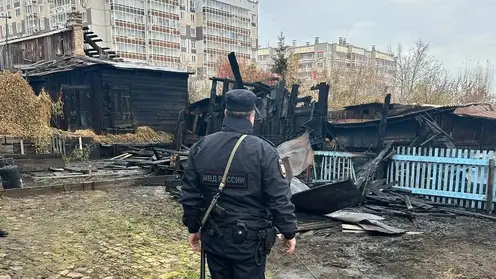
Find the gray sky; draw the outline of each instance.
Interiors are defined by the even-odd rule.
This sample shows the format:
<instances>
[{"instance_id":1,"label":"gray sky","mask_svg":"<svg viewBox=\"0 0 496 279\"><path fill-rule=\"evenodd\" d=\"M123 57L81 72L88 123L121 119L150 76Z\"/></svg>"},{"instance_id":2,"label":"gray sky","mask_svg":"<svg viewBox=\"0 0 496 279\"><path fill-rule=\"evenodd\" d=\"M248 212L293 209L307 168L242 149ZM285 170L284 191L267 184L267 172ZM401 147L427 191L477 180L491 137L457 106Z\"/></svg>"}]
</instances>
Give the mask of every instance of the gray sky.
<instances>
[{"instance_id":1,"label":"gray sky","mask_svg":"<svg viewBox=\"0 0 496 279\"><path fill-rule=\"evenodd\" d=\"M459 65L470 59L483 62L490 60L492 64L496 64L496 0L260 0L260 25L259 32L260 44L265 47L269 41L271 46L275 46L277 42L277 36L280 31L284 31L286 38L286 42L290 44L294 38L301 45L308 41L313 42L317 35L321 41L336 42L340 36L347 38L352 44L370 48L373 44L377 45L378 50L387 51L388 44L396 45L400 43L406 46L410 46L419 38L431 43L432 54L442 61L450 71L456 72Z\"/></svg>"}]
</instances>

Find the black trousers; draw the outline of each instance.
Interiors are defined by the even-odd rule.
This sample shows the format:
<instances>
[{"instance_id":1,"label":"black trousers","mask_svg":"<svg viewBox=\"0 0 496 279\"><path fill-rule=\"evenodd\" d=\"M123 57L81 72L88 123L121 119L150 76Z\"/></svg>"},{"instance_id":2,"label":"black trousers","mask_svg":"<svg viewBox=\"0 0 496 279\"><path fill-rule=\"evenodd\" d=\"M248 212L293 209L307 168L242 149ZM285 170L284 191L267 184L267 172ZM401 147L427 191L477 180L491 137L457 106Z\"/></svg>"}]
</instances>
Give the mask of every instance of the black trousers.
<instances>
[{"instance_id":1,"label":"black trousers","mask_svg":"<svg viewBox=\"0 0 496 279\"><path fill-rule=\"evenodd\" d=\"M265 268L266 264L265 261L260 265L253 261L251 262L242 262L224 258L224 257L210 253L206 253L207 261L210 273L212 279L265 279Z\"/></svg>"},{"instance_id":2,"label":"black trousers","mask_svg":"<svg viewBox=\"0 0 496 279\"><path fill-rule=\"evenodd\" d=\"M265 279L266 257L260 250L260 243L253 241L247 241L241 244L233 243L230 238L220 237L213 235L204 234L202 237L202 244L205 247L207 262L212 279Z\"/></svg>"}]
</instances>

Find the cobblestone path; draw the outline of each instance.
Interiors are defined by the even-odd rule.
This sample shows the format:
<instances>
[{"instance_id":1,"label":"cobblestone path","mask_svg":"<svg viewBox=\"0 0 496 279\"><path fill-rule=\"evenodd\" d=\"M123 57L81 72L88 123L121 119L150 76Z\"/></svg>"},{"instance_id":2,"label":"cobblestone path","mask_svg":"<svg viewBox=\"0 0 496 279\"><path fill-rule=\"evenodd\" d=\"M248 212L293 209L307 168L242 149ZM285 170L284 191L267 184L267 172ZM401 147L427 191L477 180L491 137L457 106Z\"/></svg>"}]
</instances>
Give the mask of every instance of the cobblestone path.
<instances>
[{"instance_id":1,"label":"cobblestone path","mask_svg":"<svg viewBox=\"0 0 496 279\"><path fill-rule=\"evenodd\" d=\"M4 198L0 200L0 227L9 231L9 237L0 239L0 279L47 278L198 278L199 255L192 252L186 242L187 232L180 222L181 209L176 202L168 198L162 187L145 187L139 188L113 190L108 192L94 191L76 192L16 199Z\"/></svg>"}]
</instances>

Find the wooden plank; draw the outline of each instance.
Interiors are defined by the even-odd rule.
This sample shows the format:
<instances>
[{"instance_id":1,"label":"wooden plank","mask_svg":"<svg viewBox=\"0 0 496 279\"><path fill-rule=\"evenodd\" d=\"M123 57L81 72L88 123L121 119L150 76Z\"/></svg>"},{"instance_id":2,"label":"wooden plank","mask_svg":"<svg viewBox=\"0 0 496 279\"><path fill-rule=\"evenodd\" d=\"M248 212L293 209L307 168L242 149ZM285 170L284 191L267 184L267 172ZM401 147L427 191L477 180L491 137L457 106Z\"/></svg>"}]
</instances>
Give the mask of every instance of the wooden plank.
<instances>
[{"instance_id":1,"label":"wooden plank","mask_svg":"<svg viewBox=\"0 0 496 279\"><path fill-rule=\"evenodd\" d=\"M485 195L485 185L487 182L487 178L485 177L486 171L486 167L481 167L480 166L480 170L479 185L477 191L476 189L476 194L481 194ZM489 160L488 156L487 151L483 150L481 153L481 155L484 160L487 159ZM476 204L476 208L480 210L483 210L482 203L483 202L479 201ZM488 169L489 167L489 166L487 167Z\"/></svg>"},{"instance_id":2,"label":"wooden plank","mask_svg":"<svg viewBox=\"0 0 496 279\"><path fill-rule=\"evenodd\" d=\"M463 164L475 166L488 166L489 160L470 159L450 158L444 157L444 149L440 149L443 151L443 155L431 157L420 156L404 155L393 155L392 158L394 160L410 162L426 162L441 163L448 164L452 163L459 164Z\"/></svg>"},{"instance_id":3,"label":"wooden plank","mask_svg":"<svg viewBox=\"0 0 496 279\"><path fill-rule=\"evenodd\" d=\"M491 214L492 214L494 207L494 198L495 190L494 192L495 174L495 160L496 159L492 158L490 160L489 167L487 185L488 185L486 193L487 198L486 207L486 213Z\"/></svg>"},{"instance_id":4,"label":"wooden plank","mask_svg":"<svg viewBox=\"0 0 496 279\"><path fill-rule=\"evenodd\" d=\"M434 163L434 173L433 184L431 188L431 190L437 190L437 185L439 185L441 176L438 174L440 174L439 163L435 162ZM434 157L440 156L439 155L439 150L437 147L434 151ZM435 201L435 197L432 196L430 197L432 201Z\"/></svg>"},{"instance_id":5,"label":"wooden plank","mask_svg":"<svg viewBox=\"0 0 496 279\"><path fill-rule=\"evenodd\" d=\"M143 186L163 186L167 177L169 176L151 176L147 177L131 178L112 180L92 182L85 182L64 184L60 184L51 186L35 187L31 187L16 189L11 189L0 191L0 196L15 197L19 197L42 194L48 194L67 191L96 190L103 190L115 188L119 188Z\"/></svg>"},{"instance_id":6,"label":"wooden plank","mask_svg":"<svg viewBox=\"0 0 496 279\"><path fill-rule=\"evenodd\" d=\"M469 192L467 190L468 185L467 180L467 173L469 169L466 168L468 167L467 165L463 165L462 179L461 184L461 192L465 193ZM465 158L469 158L469 152L466 148L463 153L463 157ZM464 206L465 201L464 200L460 200L460 206Z\"/></svg>"},{"instance_id":7,"label":"wooden plank","mask_svg":"<svg viewBox=\"0 0 496 279\"><path fill-rule=\"evenodd\" d=\"M334 155L332 158L332 168L331 170L333 179L337 179L337 175L335 169L336 171L336 166L337 164L336 159L337 159Z\"/></svg>"},{"instance_id":8,"label":"wooden plank","mask_svg":"<svg viewBox=\"0 0 496 279\"><path fill-rule=\"evenodd\" d=\"M395 189L410 190L412 194L419 195L425 195L433 197L450 198L456 198L470 200L474 200L481 201L485 200L486 196L484 195L479 194L463 193L456 193L448 191L441 190L437 190L415 189L410 188L406 187L394 186L393 188Z\"/></svg>"},{"instance_id":9,"label":"wooden plank","mask_svg":"<svg viewBox=\"0 0 496 279\"><path fill-rule=\"evenodd\" d=\"M399 182L400 182L399 186L406 186L405 181L405 169L406 171L405 161L401 161L401 165L400 178ZM401 152L401 154L406 154L406 151L405 147L402 147ZM394 156L393 157L394 159Z\"/></svg>"},{"instance_id":10,"label":"wooden plank","mask_svg":"<svg viewBox=\"0 0 496 279\"><path fill-rule=\"evenodd\" d=\"M394 174L395 172L394 181L400 182L400 165L399 161L395 160L391 160L395 165ZM401 154L400 147L397 147L396 154ZM389 183L391 182L390 180Z\"/></svg>"},{"instance_id":11,"label":"wooden plank","mask_svg":"<svg viewBox=\"0 0 496 279\"><path fill-rule=\"evenodd\" d=\"M424 189L425 189L426 182L427 178L427 163L423 163L421 169L422 167L421 174L421 178L419 188ZM425 148L421 148L421 156L428 156L427 153L428 150Z\"/></svg>"},{"instance_id":12,"label":"wooden plank","mask_svg":"<svg viewBox=\"0 0 496 279\"><path fill-rule=\"evenodd\" d=\"M474 167L473 184L471 185L473 185L471 193L474 194L476 194L478 190L480 181L479 176L479 174L480 168L476 167ZM473 200L471 203L471 208L476 208L476 202ZM475 155L478 159L480 155L480 150L477 150Z\"/></svg>"},{"instance_id":13,"label":"wooden plank","mask_svg":"<svg viewBox=\"0 0 496 279\"><path fill-rule=\"evenodd\" d=\"M453 192L460 193L461 191L461 186L460 177L462 170L462 166L459 164L457 164L454 172L455 174L455 179ZM462 149L458 149L457 152L457 158L462 158L463 154L463 150ZM453 203L456 204L458 204L459 200L457 199L453 199Z\"/></svg>"},{"instance_id":14,"label":"wooden plank","mask_svg":"<svg viewBox=\"0 0 496 279\"><path fill-rule=\"evenodd\" d=\"M320 179L322 180L326 180L328 179L327 176L328 171L327 170L328 167L327 162L327 156L323 156L325 157L322 157L322 165Z\"/></svg>"},{"instance_id":15,"label":"wooden plank","mask_svg":"<svg viewBox=\"0 0 496 279\"><path fill-rule=\"evenodd\" d=\"M444 191L447 191L449 186L448 187L449 179L449 175L450 177L449 171L451 164L443 164L444 172L442 188L440 188ZM445 157L450 157L451 153L451 149L446 149L445 152ZM447 199L443 197L443 198L440 199L440 202L445 203L447 202Z\"/></svg>"},{"instance_id":16,"label":"wooden plank","mask_svg":"<svg viewBox=\"0 0 496 279\"><path fill-rule=\"evenodd\" d=\"M410 166L412 161L407 161L406 164L406 173L402 174L405 176L405 187L411 187L411 182L410 171L411 173ZM406 151L408 156L411 155L411 149L409 146ZM416 157L414 156L413 156L411 157Z\"/></svg>"},{"instance_id":17,"label":"wooden plank","mask_svg":"<svg viewBox=\"0 0 496 279\"><path fill-rule=\"evenodd\" d=\"M433 167L433 163L429 162L427 168L427 176L426 187L423 189L431 189L432 185L432 178L433 176L432 171ZM428 156L432 156L433 154L433 149L431 148L429 148L428 152Z\"/></svg>"},{"instance_id":18,"label":"wooden plank","mask_svg":"<svg viewBox=\"0 0 496 279\"><path fill-rule=\"evenodd\" d=\"M367 157L373 157L373 156L369 154L357 153L350 152L332 151L314 151L314 155L317 156L329 156L348 157L352 158Z\"/></svg>"},{"instance_id":19,"label":"wooden plank","mask_svg":"<svg viewBox=\"0 0 496 279\"><path fill-rule=\"evenodd\" d=\"M22 172L29 172L44 171L49 170L50 167L60 168L64 168L65 166L65 161L61 158L45 158L43 159L14 159L15 164L19 167L19 171Z\"/></svg>"},{"instance_id":20,"label":"wooden plank","mask_svg":"<svg viewBox=\"0 0 496 279\"><path fill-rule=\"evenodd\" d=\"M416 178L415 183L415 188L420 188L421 170L421 163L416 163L415 170L415 174ZM422 149L423 148L419 147L417 149L417 154L418 156L422 156L421 151L422 153Z\"/></svg>"}]
</instances>

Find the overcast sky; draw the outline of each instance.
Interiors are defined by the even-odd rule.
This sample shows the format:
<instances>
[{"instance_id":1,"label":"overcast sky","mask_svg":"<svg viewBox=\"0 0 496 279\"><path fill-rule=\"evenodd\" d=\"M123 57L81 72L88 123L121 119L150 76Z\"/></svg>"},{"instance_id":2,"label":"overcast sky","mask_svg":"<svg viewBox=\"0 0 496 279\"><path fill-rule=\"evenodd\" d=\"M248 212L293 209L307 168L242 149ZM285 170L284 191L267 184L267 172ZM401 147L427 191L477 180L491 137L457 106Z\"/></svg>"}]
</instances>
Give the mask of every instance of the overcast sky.
<instances>
[{"instance_id":1,"label":"overcast sky","mask_svg":"<svg viewBox=\"0 0 496 279\"><path fill-rule=\"evenodd\" d=\"M496 0L260 0L260 32L259 37L261 46L275 46L277 42L277 36L280 31L284 31L288 45L295 39L301 45L308 41L313 42L317 35L321 41L337 42L340 36L347 38L352 44L369 48L373 45L377 45L378 50L387 51L388 44L396 45L400 43L410 46L419 38L431 43L433 55L442 60L451 71L457 71L459 65L468 59L484 62L489 59L492 64L496 64Z\"/></svg>"}]
</instances>

